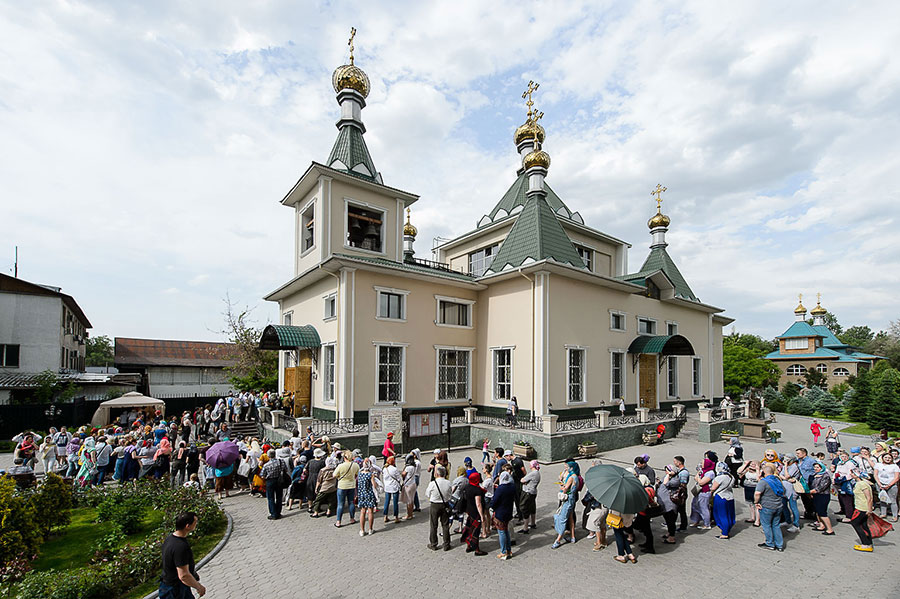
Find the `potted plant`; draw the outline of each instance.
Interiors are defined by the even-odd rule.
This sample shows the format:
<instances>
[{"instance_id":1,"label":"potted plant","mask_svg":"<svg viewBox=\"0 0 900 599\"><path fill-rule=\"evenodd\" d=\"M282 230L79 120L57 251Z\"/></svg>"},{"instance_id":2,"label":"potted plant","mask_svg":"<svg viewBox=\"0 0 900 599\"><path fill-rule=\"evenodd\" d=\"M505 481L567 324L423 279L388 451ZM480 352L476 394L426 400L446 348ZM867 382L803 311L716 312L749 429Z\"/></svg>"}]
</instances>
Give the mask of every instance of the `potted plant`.
<instances>
[{"instance_id":1,"label":"potted plant","mask_svg":"<svg viewBox=\"0 0 900 599\"><path fill-rule=\"evenodd\" d=\"M767 428L767 433L772 443L777 443L778 439L782 436L782 431L778 429L771 428Z\"/></svg>"},{"instance_id":2,"label":"potted plant","mask_svg":"<svg viewBox=\"0 0 900 599\"><path fill-rule=\"evenodd\" d=\"M513 450L515 455L528 459L534 459L536 456L536 452L533 446L525 440L514 441Z\"/></svg>"},{"instance_id":3,"label":"potted plant","mask_svg":"<svg viewBox=\"0 0 900 599\"><path fill-rule=\"evenodd\" d=\"M721 432L721 436L726 442L730 442L732 438L740 436L738 431L734 430L724 430Z\"/></svg>"}]
</instances>

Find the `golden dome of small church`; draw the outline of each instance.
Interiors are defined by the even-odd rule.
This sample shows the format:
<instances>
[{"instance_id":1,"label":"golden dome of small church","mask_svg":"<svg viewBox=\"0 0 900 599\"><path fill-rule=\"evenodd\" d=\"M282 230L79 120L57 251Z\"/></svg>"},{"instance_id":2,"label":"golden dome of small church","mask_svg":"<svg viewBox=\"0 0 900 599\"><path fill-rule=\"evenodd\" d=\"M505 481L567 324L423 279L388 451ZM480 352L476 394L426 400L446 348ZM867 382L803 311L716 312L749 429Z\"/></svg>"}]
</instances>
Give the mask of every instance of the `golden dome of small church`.
<instances>
[{"instance_id":1,"label":"golden dome of small church","mask_svg":"<svg viewBox=\"0 0 900 599\"><path fill-rule=\"evenodd\" d=\"M652 189L657 214L651 213L649 251L638 269L629 267L630 243L588 224L575 207L590 205L586 198L565 201L550 187L551 153L544 145L552 138L539 123L543 114L534 107L538 83L530 82L522 95L527 109L524 124L511 133L519 157L507 190L500 198L483 197L484 215L473 215L473 227L438 245L427 259L416 254L415 203L439 201L392 187L376 167L365 142L362 114L371 88L368 76L354 61L355 28L350 35L350 60L335 71L332 81L340 111L337 139L324 161L313 161L281 200L294 220L295 242L292 254L283 258L292 265L293 274L264 298L278 304L281 322L266 328L261 347L281 350L279 387L295 393L294 415L365 422L368 411L390 405L412 415L434 410L456 414L471 406L483 415L502 415L515 396L522 417L594 418L594 411L624 401L628 407L655 410L722 396L722 328L733 321L720 308L701 301L677 267L665 240L672 220L661 211L665 186Z\"/></svg>"}]
</instances>

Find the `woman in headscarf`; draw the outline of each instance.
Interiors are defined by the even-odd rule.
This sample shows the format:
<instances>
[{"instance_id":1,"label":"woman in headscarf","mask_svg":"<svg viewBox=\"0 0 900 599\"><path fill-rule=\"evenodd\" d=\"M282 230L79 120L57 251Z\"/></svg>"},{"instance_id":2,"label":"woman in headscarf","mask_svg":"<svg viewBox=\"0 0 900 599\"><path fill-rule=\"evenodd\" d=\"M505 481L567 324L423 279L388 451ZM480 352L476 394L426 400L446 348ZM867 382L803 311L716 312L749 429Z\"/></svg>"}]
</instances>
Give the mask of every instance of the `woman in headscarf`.
<instances>
[{"instance_id":1,"label":"woman in headscarf","mask_svg":"<svg viewBox=\"0 0 900 599\"><path fill-rule=\"evenodd\" d=\"M458 534L462 532L465 516L464 507L464 492L469 483L467 476L472 473L467 474L465 465L457 467L457 476L451 483L451 492L450 496L451 510L451 526L454 519L459 523L453 532ZM385 469L385 481L387 481L387 475Z\"/></svg>"},{"instance_id":2,"label":"woman in headscarf","mask_svg":"<svg viewBox=\"0 0 900 599\"><path fill-rule=\"evenodd\" d=\"M754 460L748 460L738 471L738 475L742 477L742 485L744 489L744 497L750 509L750 517L744 521L752 524L756 527L760 527L759 513L755 503L755 490L760 477L760 471L758 462Z\"/></svg>"},{"instance_id":3,"label":"woman in headscarf","mask_svg":"<svg viewBox=\"0 0 900 599\"><path fill-rule=\"evenodd\" d=\"M468 476L469 483L464 491L467 519L465 527L462 534L461 541L466 543L467 547L466 552L474 552L476 556L482 556L488 554L481 550L479 546L479 540L482 530L482 523L486 520L488 510L484 498L484 492L481 486L481 475L477 471Z\"/></svg>"},{"instance_id":4,"label":"woman in headscarf","mask_svg":"<svg viewBox=\"0 0 900 599\"><path fill-rule=\"evenodd\" d=\"M633 523L633 529L641 532L645 539L644 543L639 545L643 553L655 554L654 540L651 528L651 520L650 511L656 504L656 492L654 487L649 478L644 474L635 474L648 497L648 506L643 510L637 514Z\"/></svg>"},{"instance_id":5,"label":"woman in headscarf","mask_svg":"<svg viewBox=\"0 0 900 599\"><path fill-rule=\"evenodd\" d=\"M78 453L79 459L79 469L75 479L76 486L90 486L93 477L96 473L97 469L96 463L97 457L95 449L95 439L91 436L86 437L82 446Z\"/></svg>"},{"instance_id":6,"label":"woman in headscarf","mask_svg":"<svg viewBox=\"0 0 900 599\"><path fill-rule=\"evenodd\" d=\"M735 522L735 505L733 492L734 480L731 474L729 465L721 461L716 467L716 474L710 489L713 494L713 512L716 525L720 528L722 533L715 538L722 539L728 539L732 528Z\"/></svg>"},{"instance_id":7,"label":"woman in headscarf","mask_svg":"<svg viewBox=\"0 0 900 599\"><path fill-rule=\"evenodd\" d=\"M298 502L300 508L303 508L306 487L304 474L307 460L305 456L301 455L297 457L296 464L291 474L291 483L288 494L288 510L293 509L294 501Z\"/></svg>"},{"instance_id":8,"label":"woman in headscarf","mask_svg":"<svg viewBox=\"0 0 900 599\"><path fill-rule=\"evenodd\" d=\"M813 526L816 530L821 531L823 535L835 535L831 522L828 516L828 507L831 497L830 492L832 484L831 477L826 466L819 460L815 460L813 467L814 473L810 481L810 493L812 496L814 508L818 521L818 525Z\"/></svg>"},{"instance_id":9,"label":"woman in headscarf","mask_svg":"<svg viewBox=\"0 0 900 599\"><path fill-rule=\"evenodd\" d=\"M256 460L256 466L251 473L251 488L250 495L255 496L258 494L265 497L266 493L266 481L260 475L262 468L269 460L267 453L262 453Z\"/></svg>"},{"instance_id":10,"label":"woman in headscarf","mask_svg":"<svg viewBox=\"0 0 900 599\"><path fill-rule=\"evenodd\" d=\"M72 478L78 473L79 457L79 452L82 442L82 437L75 434L66 446L66 456L68 464L66 473L65 474L66 478Z\"/></svg>"},{"instance_id":11,"label":"woman in headscarf","mask_svg":"<svg viewBox=\"0 0 900 599\"><path fill-rule=\"evenodd\" d=\"M160 441L157 450L154 455L155 468L154 477L158 479L168 475L169 473L170 462L172 453L172 447L168 438L163 437Z\"/></svg>"},{"instance_id":12,"label":"woman in headscarf","mask_svg":"<svg viewBox=\"0 0 900 599\"><path fill-rule=\"evenodd\" d=\"M854 480L850 472L855 466L848 452L841 448L838 452L837 463L835 467L834 480L834 484L838 491L838 500L841 510L837 513L843 516L842 522L849 523L853 512L854 496Z\"/></svg>"},{"instance_id":13,"label":"woman in headscarf","mask_svg":"<svg viewBox=\"0 0 900 599\"><path fill-rule=\"evenodd\" d=\"M513 515L513 508L515 504L515 486L510 472L502 471L499 477L499 484L495 487L491 505L493 512L493 526L498 530L500 546L500 552L497 556L498 559L507 560L512 557L509 524Z\"/></svg>"},{"instance_id":14,"label":"woman in headscarf","mask_svg":"<svg viewBox=\"0 0 900 599\"><path fill-rule=\"evenodd\" d=\"M406 465L403 471L403 483L401 491L401 500L406 504L407 514L404 520L409 520L413 519L413 513L417 496L417 459L414 453L411 452L406 459Z\"/></svg>"},{"instance_id":15,"label":"woman in headscarf","mask_svg":"<svg viewBox=\"0 0 900 599\"><path fill-rule=\"evenodd\" d=\"M532 460L529 464L530 468L530 472L523 477L521 483L522 487L521 504L522 514L524 519L523 528L519 532L522 534L529 534L529 528L536 528L536 500L539 482L541 478L540 469L540 463L536 460Z\"/></svg>"},{"instance_id":16,"label":"woman in headscarf","mask_svg":"<svg viewBox=\"0 0 900 599\"><path fill-rule=\"evenodd\" d=\"M554 516L554 528L557 533L557 538L551 546L552 549L557 549L565 542L576 543L575 530L575 521L574 512L577 499L580 480L580 468L574 460L570 460L566 462L567 469L561 475L561 487L558 493L560 504L558 511ZM568 529L570 538L564 537Z\"/></svg>"},{"instance_id":17,"label":"woman in headscarf","mask_svg":"<svg viewBox=\"0 0 900 599\"><path fill-rule=\"evenodd\" d=\"M326 455L324 450L320 448L313 449L313 459L308 462L306 468L307 473L306 478L306 483L307 487L306 492L306 497L317 497L318 478L321 471L325 466L325 462ZM311 515L314 511L311 505L307 510ZM334 468L338 465L337 460L334 460ZM333 473L333 468L329 475L330 477ZM335 496L335 509L336 507L336 494ZM336 490L336 482L334 487Z\"/></svg>"},{"instance_id":18,"label":"woman in headscarf","mask_svg":"<svg viewBox=\"0 0 900 599\"><path fill-rule=\"evenodd\" d=\"M215 486L215 490L220 499L230 497L230 491L234 485L234 475L237 461L227 466L214 468Z\"/></svg>"},{"instance_id":19,"label":"woman in headscarf","mask_svg":"<svg viewBox=\"0 0 900 599\"><path fill-rule=\"evenodd\" d=\"M672 464L665 466L665 475L657 489L657 502L662 508L668 534L662 541L667 544L674 544L676 527L678 512L678 507L672 499L672 493L678 490L681 484L676 468Z\"/></svg>"},{"instance_id":20,"label":"woman in headscarf","mask_svg":"<svg viewBox=\"0 0 900 599\"><path fill-rule=\"evenodd\" d=\"M829 459L834 459L838 452L840 444L838 434L833 427L829 424L825 436L825 441L826 449L829 455Z\"/></svg>"},{"instance_id":21,"label":"woman in headscarf","mask_svg":"<svg viewBox=\"0 0 900 599\"><path fill-rule=\"evenodd\" d=\"M800 531L800 516L797 504L798 494L794 488L793 484L801 479L802 474L799 468L799 462L795 456L786 455L784 468L781 472L775 473L786 483L782 485L786 491L783 500L787 508L784 512L783 520L790 523L786 532L796 533Z\"/></svg>"},{"instance_id":22,"label":"woman in headscarf","mask_svg":"<svg viewBox=\"0 0 900 599\"><path fill-rule=\"evenodd\" d=\"M725 461L728 464L730 472L734 481L738 481L739 479L738 471L744 463L743 454L743 448L738 437L732 437L731 439L730 446Z\"/></svg>"},{"instance_id":23,"label":"woman in headscarf","mask_svg":"<svg viewBox=\"0 0 900 599\"><path fill-rule=\"evenodd\" d=\"M698 471L695 476L696 486L698 493L694 496L692 501L691 520L690 527L697 527L702 520L701 530L708 530L711 528L710 523L710 510L711 484L715 476L715 463L708 458L704 458L702 463L698 467Z\"/></svg>"},{"instance_id":24,"label":"woman in headscarf","mask_svg":"<svg viewBox=\"0 0 900 599\"><path fill-rule=\"evenodd\" d=\"M337 459L332 456L328 456L324 461L324 466L319 469L314 481L314 499L310 508L312 518L317 518L321 516L330 517L336 512L337 502L337 481L333 476L334 471L338 464ZM308 477L312 477L311 466L307 466ZM327 507L323 515L322 508L323 504ZM314 464L315 460L309 464Z\"/></svg>"},{"instance_id":25,"label":"woman in headscarf","mask_svg":"<svg viewBox=\"0 0 900 599\"><path fill-rule=\"evenodd\" d=\"M783 466L783 464L776 451L772 449L766 449L764 453L764 458L760 461L759 465L760 471L764 465L771 464L776 472L780 472Z\"/></svg>"},{"instance_id":26,"label":"woman in headscarf","mask_svg":"<svg viewBox=\"0 0 900 599\"><path fill-rule=\"evenodd\" d=\"M377 501L375 493L372 468L369 459L365 458L362 463L361 469L357 477L357 500L360 511L360 527L359 536L371 535L374 531L374 514L377 507ZM366 529L366 523L368 519L368 532Z\"/></svg>"}]
</instances>

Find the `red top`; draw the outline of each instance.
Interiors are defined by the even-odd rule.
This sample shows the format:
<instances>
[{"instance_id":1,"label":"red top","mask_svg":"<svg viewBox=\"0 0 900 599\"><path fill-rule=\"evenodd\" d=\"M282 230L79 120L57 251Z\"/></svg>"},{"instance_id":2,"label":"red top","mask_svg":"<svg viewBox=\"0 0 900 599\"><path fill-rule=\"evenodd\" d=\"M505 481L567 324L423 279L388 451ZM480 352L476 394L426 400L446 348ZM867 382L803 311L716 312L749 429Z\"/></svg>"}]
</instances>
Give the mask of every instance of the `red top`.
<instances>
[{"instance_id":1,"label":"red top","mask_svg":"<svg viewBox=\"0 0 900 599\"><path fill-rule=\"evenodd\" d=\"M817 422L813 422L810 427L810 430L815 434L819 434L821 431L823 427L818 423Z\"/></svg>"},{"instance_id":2,"label":"red top","mask_svg":"<svg viewBox=\"0 0 900 599\"><path fill-rule=\"evenodd\" d=\"M394 445L391 439L386 439L384 445L382 453L383 457L389 457L395 454Z\"/></svg>"}]
</instances>

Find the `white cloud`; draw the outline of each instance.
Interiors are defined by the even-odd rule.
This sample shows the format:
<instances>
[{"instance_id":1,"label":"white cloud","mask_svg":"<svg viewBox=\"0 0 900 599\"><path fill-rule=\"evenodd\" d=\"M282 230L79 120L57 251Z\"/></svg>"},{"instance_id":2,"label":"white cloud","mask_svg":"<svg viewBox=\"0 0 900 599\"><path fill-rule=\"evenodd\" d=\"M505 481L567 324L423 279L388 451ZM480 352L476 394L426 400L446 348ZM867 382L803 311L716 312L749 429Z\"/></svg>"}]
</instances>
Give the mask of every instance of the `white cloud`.
<instances>
[{"instance_id":1,"label":"white cloud","mask_svg":"<svg viewBox=\"0 0 900 599\"><path fill-rule=\"evenodd\" d=\"M900 257L894 237L900 126L900 63L894 51L900 14L891 2L822 8L814 2L752 4L568 2L526 6L511 2L408 3L387 8L371 3L321 5L315 10L282 0L251 6L231 0L215 4L137 5L114 3L4 4L0 10L0 124L0 193L7 239L20 245L22 277L62 286L79 300L100 333L205 339L218 322L226 289L239 303L253 303L291 276L291 214L277 203L312 160L324 160L336 134L337 107L330 85L331 70L346 59L346 33L357 26L356 57L373 81L366 111L367 142L386 183L422 195L413 215L420 232L418 253L427 254L432 236L466 232L499 198L513 179L517 162L510 136L525 114L519 93L530 77L543 83L537 96L553 161L548 181L590 224L634 244L630 261L636 268L645 257L651 189L658 181L669 187L664 208L673 220L669 249L697 294L736 317L738 328L773 336L789 324L795 293L823 291L825 302L845 323L884 327L895 315ZM272 305L256 312L263 322L276 316ZM157 315L136 322L134 312Z\"/></svg>"}]
</instances>

